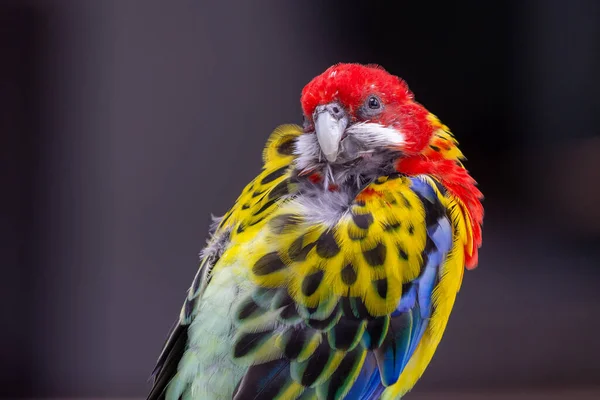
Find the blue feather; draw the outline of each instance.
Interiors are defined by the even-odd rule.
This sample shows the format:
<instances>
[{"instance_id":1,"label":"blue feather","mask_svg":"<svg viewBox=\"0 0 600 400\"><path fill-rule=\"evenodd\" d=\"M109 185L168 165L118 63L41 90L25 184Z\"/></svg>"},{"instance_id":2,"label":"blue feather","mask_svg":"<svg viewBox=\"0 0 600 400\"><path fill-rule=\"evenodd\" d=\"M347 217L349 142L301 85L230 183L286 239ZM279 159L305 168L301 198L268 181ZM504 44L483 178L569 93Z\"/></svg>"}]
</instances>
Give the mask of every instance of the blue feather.
<instances>
[{"instance_id":1,"label":"blue feather","mask_svg":"<svg viewBox=\"0 0 600 400\"><path fill-rule=\"evenodd\" d=\"M396 382L413 354L427 327L432 310L432 294L439 278L439 269L452 245L452 228L445 212L438 200L435 190L424 180L417 178L412 178L412 189L421 198L427 214L427 228L428 244L423 255L425 263L420 276L414 280L403 295L396 308L391 315L390 328L382 346L374 351L378 364L378 374L383 384L372 386L372 394L379 393L384 390L384 385L388 386Z\"/></svg>"},{"instance_id":2,"label":"blue feather","mask_svg":"<svg viewBox=\"0 0 600 400\"><path fill-rule=\"evenodd\" d=\"M451 249L452 245L452 228L449 221L447 217L438 220L438 225L428 230L428 234L436 246L438 251L444 255L448 253Z\"/></svg>"},{"instance_id":3,"label":"blue feather","mask_svg":"<svg viewBox=\"0 0 600 400\"><path fill-rule=\"evenodd\" d=\"M376 360L372 354L367 354L362 368L352 387L344 399L347 400L363 400L370 399L369 392L374 390L370 387L380 383Z\"/></svg>"},{"instance_id":4,"label":"blue feather","mask_svg":"<svg viewBox=\"0 0 600 400\"><path fill-rule=\"evenodd\" d=\"M407 351L410 345L411 335L414 328L412 312L407 312L392 318L388 329L388 333L381 346L374 351L383 384L387 386L396 382L402 370L405 360L409 358Z\"/></svg>"},{"instance_id":5,"label":"blue feather","mask_svg":"<svg viewBox=\"0 0 600 400\"><path fill-rule=\"evenodd\" d=\"M432 306L431 301L434 288L437 282L439 268L452 245L452 237L451 226L446 216L438 220L438 225L428 228L428 235L435 245L428 254L427 264L422 275L418 280L418 301L419 305L417 314L422 323L414 324L419 327L414 333L408 352L410 355L414 352L418 344L426 329L428 320L431 315Z\"/></svg>"},{"instance_id":6,"label":"blue feather","mask_svg":"<svg viewBox=\"0 0 600 400\"><path fill-rule=\"evenodd\" d=\"M420 195L428 200L432 203L434 203L437 201L437 197L435 191L425 180L415 177L411 179L411 189Z\"/></svg>"},{"instance_id":7,"label":"blue feather","mask_svg":"<svg viewBox=\"0 0 600 400\"><path fill-rule=\"evenodd\" d=\"M403 294L397 307L390 316L394 317L403 313L407 312L413 308L417 300L417 284L412 284L407 292Z\"/></svg>"},{"instance_id":8,"label":"blue feather","mask_svg":"<svg viewBox=\"0 0 600 400\"><path fill-rule=\"evenodd\" d=\"M374 373L372 374L360 400L378 400L385 389L385 387L381 382L380 374L378 369L375 369Z\"/></svg>"}]
</instances>

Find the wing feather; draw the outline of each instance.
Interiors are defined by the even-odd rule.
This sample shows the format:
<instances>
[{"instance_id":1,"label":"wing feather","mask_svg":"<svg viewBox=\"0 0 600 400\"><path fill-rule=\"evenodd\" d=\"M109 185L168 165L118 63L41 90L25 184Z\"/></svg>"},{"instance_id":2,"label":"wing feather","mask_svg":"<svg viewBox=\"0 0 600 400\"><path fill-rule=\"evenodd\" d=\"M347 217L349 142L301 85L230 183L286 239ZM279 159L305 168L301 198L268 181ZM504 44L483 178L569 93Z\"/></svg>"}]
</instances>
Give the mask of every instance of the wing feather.
<instances>
[{"instance_id":1,"label":"wing feather","mask_svg":"<svg viewBox=\"0 0 600 400\"><path fill-rule=\"evenodd\" d=\"M258 357L243 360L252 364L249 370L260 365L260 373L270 377L269 365L278 371L277 378L269 381L269 393L291 387L287 392L291 399L315 396L320 399L378 399L386 388L397 383L426 331L434 309L433 293L440 278L440 269L453 242L453 231L440 194L425 180L395 175L381 178L363 189L335 226L320 226L304 222L293 201L283 204L272 213L271 220L278 222L265 225L264 247L248 255L250 278L257 288L251 295L253 312L247 312L249 318L238 320L238 330L265 337L265 341L273 338L280 358L266 363ZM256 384L253 379L243 378L238 389L240 393L256 393ZM249 317L255 313L263 318L260 328ZM294 315L293 323L281 317L282 313ZM239 307L247 309L247 300L242 300ZM256 395L252 399L267 399Z\"/></svg>"}]
</instances>

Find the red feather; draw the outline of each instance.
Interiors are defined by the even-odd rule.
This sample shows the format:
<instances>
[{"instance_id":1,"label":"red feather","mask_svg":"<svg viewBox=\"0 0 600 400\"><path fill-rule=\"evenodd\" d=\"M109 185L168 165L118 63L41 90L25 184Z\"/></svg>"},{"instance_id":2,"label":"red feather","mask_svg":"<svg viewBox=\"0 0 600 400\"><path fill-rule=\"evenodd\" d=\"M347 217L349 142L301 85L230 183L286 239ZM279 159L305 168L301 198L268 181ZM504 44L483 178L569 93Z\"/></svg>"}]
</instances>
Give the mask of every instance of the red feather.
<instances>
[{"instance_id":1,"label":"red feather","mask_svg":"<svg viewBox=\"0 0 600 400\"><path fill-rule=\"evenodd\" d=\"M396 169L403 174L412 175L426 174L431 175L440 181L446 189L463 202L465 206L469 218L472 231L472 248L465 248L466 264L466 269L473 269L477 266L478 260L478 249L481 245L482 241L482 225L484 212L481 200L483 196L481 192L476 186L475 180L469 175L467 170L455 163L454 161L441 158L436 159L426 158L421 155L400 159L396 165Z\"/></svg>"}]
</instances>

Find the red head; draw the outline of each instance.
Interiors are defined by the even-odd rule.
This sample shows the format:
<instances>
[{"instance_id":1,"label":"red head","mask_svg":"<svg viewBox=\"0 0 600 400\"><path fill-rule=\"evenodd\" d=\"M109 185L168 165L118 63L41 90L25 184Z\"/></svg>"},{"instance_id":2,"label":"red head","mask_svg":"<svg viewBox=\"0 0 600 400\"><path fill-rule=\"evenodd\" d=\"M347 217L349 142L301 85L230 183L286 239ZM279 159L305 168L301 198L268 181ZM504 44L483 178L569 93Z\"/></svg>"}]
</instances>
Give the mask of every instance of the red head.
<instances>
[{"instance_id":1,"label":"red head","mask_svg":"<svg viewBox=\"0 0 600 400\"><path fill-rule=\"evenodd\" d=\"M376 123L395 130L402 136L402 145L400 150L404 153L418 153L427 145L434 129L429 119L427 110L419 104L414 101L414 96L404 81L389 73L379 66L354 64L338 64L329 68L306 85L302 92L301 102L307 123L307 130L313 129L315 113L318 107L333 103L337 104L343 108L348 117L348 124L363 122Z\"/></svg>"}]
</instances>

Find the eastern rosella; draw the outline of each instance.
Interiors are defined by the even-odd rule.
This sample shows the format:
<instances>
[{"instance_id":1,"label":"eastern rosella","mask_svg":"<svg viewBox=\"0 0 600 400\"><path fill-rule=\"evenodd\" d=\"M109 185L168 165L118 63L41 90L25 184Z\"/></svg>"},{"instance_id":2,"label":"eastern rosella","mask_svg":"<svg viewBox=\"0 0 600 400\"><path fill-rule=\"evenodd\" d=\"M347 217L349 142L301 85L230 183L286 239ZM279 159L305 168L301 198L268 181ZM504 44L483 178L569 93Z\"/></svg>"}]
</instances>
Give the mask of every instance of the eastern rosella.
<instances>
[{"instance_id":1,"label":"eastern rosella","mask_svg":"<svg viewBox=\"0 0 600 400\"><path fill-rule=\"evenodd\" d=\"M270 135L263 153L264 166L260 174L246 186L232 208L214 223L207 246L201 253L201 262L178 319L159 358L149 399L398 399L411 389L424 371L439 344L462 281L463 269L476 267L483 215L482 195L461 162L462 154L448 128L416 101L404 81L377 66L335 64L304 87L301 98L305 126L283 125Z\"/></svg>"}]
</instances>

